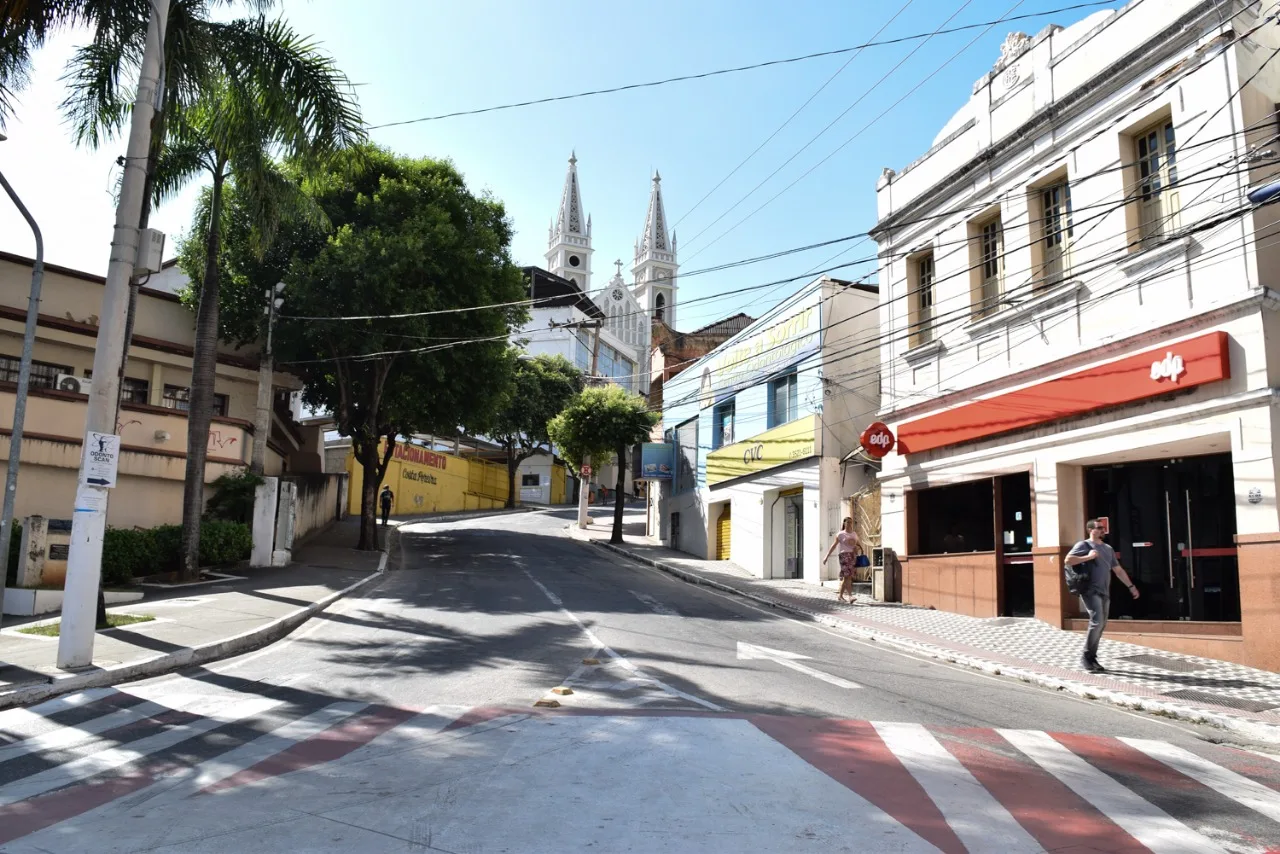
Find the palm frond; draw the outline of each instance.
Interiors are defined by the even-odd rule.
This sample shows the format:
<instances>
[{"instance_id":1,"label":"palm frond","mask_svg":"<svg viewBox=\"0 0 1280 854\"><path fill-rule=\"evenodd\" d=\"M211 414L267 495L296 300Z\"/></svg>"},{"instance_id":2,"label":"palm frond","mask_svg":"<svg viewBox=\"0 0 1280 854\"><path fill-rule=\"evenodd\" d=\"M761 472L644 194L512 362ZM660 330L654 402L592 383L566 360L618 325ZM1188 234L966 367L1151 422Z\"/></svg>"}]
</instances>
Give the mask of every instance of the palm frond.
<instances>
[{"instance_id":1,"label":"palm frond","mask_svg":"<svg viewBox=\"0 0 1280 854\"><path fill-rule=\"evenodd\" d=\"M362 142L365 135L356 97L348 79L314 41L300 35L282 20L270 21L259 19L234 21L225 26L222 41L227 75L253 83L259 101L258 110L276 130L274 135L288 156L319 157Z\"/></svg>"},{"instance_id":2,"label":"palm frond","mask_svg":"<svg viewBox=\"0 0 1280 854\"><path fill-rule=\"evenodd\" d=\"M62 79L69 89L61 107L77 144L98 148L119 133L130 115L133 97L133 82L137 77L141 56L130 42L94 41L77 49Z\"/></svg>"}]
</instances>

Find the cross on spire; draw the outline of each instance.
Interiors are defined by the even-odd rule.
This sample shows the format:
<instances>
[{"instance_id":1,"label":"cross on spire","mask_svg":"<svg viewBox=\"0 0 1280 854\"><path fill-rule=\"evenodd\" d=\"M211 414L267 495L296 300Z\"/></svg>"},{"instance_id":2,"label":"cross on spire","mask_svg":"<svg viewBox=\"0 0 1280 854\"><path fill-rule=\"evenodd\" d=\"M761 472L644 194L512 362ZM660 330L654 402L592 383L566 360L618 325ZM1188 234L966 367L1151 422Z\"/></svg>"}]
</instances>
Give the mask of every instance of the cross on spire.
<instances>
[{"instance_id":1,"label":"cross on spire","mask_svg":"<svg viewBox=\"0 0 1280 854\"><path fill-rule=\"evenodd\" d=\"M619 259L615 260L616 274L619 277L621 277L621 272L623 261Z\"/></svg>"}]
</instances>

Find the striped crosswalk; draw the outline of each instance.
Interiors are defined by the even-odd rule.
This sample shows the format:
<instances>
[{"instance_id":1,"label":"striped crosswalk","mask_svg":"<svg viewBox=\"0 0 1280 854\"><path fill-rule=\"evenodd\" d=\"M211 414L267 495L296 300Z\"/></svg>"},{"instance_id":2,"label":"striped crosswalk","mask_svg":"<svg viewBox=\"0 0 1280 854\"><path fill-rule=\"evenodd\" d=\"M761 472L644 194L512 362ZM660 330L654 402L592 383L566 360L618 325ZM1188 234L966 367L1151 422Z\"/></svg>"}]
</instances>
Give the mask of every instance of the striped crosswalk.
<instances>
[{"instance_id":1,"label":"striped crosswalk","mask_svg":"<svg viewBox=\"0 0 1280 854\"><path fill-rule=\"evenodd\" d=\"M422 821L439 828L445 849L450 819L473 851L491 850L486 835L547 825L545 797L571 803L589 785L597 799L624 768L677 766L671 771L713 824L751 834L747 816L760 815L761 850L785 850L768 838L782 825L777 816L751 804L757 775L776 791L822 790L824 803L841 804L837 816L876 816L877 831L859 838L860 851L996 852L1014 854L1051 851L1177 854L1263 854L1280 850L1280 764L1270 756L1220 746L1139 738L728 713L591 708L535 714L525 709L407 708L286 690L265 696L177 681L166 691L93 690L33 707L0 712L0 851L97 850L91 843L67 849L74 830L113 835L111 851L140 850L127 836L139 814L199 818L203 809L234 825L217 805L241 797L234 816L247 809L308 817L319 802L342 810L343 825L420 843ZM482 808L496 797L503 805L502 823L491 827L464 820L469 801ZM658 799L625 800L627 827L640 827L644 809L679 809ZM430 797L403 784L387 785L388 768L407 779L446 787ZM523 814L519 776L530 768L541 788ZM556 756L555 774L545 774L546 756ZM243 818L247 826L261 826L261 814ZM632 770L626 786L643 786ZM596 814L592 828L612 820ZM383 810L366 819L371 802ZM718 799L728 791L732 812ZM608 815L605 798L595 808ZM493 837L494 849L510 843Z\"/></svg>"}]
</instances>

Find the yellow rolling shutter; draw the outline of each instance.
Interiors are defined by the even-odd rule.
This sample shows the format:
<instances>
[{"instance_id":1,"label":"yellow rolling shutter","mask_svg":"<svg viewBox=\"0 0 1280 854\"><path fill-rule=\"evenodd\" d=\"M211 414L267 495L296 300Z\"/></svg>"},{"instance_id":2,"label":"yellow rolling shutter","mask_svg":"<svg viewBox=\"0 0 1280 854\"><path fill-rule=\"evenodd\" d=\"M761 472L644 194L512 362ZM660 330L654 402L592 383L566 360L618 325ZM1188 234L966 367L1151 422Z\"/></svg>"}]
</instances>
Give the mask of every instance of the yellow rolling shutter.
<instances>
[{"instance_id":1,"label":"yellow rolling shutter","mask_svg":"<svg viewBox=\"0 0 1280 854\"><path fill-rule=\"evenodd\" d=\"M717 522L717 535L716 560L730 560L731 546L731 503L725 503Z\"/></svg>"}]
</instances>

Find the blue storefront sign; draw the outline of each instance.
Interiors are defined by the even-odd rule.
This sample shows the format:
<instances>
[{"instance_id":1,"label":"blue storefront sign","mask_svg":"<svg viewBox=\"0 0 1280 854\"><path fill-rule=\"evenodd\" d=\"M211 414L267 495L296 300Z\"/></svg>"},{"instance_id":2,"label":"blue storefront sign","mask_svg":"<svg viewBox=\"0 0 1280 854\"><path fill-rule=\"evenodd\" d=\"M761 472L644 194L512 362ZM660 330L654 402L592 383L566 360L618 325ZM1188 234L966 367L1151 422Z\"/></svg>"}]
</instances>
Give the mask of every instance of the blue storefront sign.
<instances>
[{"instance_id":1,"label":"blue storefront sign","mask_svg":"<svg viewBox=\"0 0 1280 854\"><path fill-rule=\"evenodd\" d=\"M649 480L668 480L672 478L674 459L674 446L670 443L643 443L641 449L641 478Z\"/></svg>"}]
</instances>

